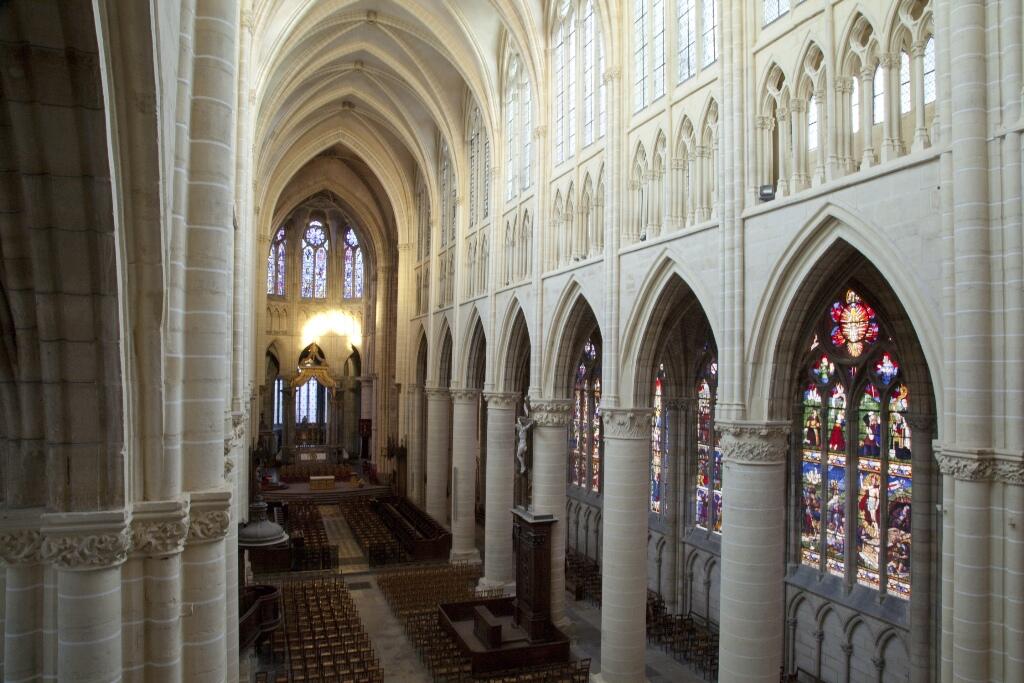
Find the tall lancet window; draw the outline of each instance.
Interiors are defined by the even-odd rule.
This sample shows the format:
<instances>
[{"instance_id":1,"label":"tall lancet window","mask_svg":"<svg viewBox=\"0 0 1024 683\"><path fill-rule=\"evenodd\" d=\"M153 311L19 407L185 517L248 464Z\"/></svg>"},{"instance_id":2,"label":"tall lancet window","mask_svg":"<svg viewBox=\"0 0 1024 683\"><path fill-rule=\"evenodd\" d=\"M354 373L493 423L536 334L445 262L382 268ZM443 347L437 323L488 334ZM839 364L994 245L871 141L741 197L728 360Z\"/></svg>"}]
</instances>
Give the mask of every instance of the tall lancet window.
<instances>
[{"instance_id":1,"label":"tall lancet window","mask_svg":"<svg viewBox=\"0 0 1024 683\"><path fill-rule=\"evenodd\" d=\"M286 236L285 230L282 226L275 235L269 248L267 266L267 295L284 296L285 292Z\"/></svg>"},{"instance_id":2,"label":"tall lancet window","mask_svg":"<svg viewBox=\"0 0 1024 683\"><path fill-rule=\"evenodd\" d=\"M695 493L695 527L720 533L722 526L722 456L719 444L719 438L715 425L715 413L717 394L718 366L715 356L710 354L702 364L699 372L695 390L697 401L696 408L697 455Z\"/></svg>"},{"instance_id":3,"label":"tall lancet window","mask_svg":"<svg viewBox=\"0 0 1024 683\"><path fill-rule=\"evenodd\" d=\"M882 333L876 311L853 289L845 289L822 316L807 354L802 391L802 430L799 520L802 564L875 590L909 600L910 592L912 472L911 457L911 431L908 421L910 397L892 339ZM850 523L856 531L848 533Z\"/></svg>"},{"instance_id":4,"label":"tall lancet window","mask_svg":"<svg viewBox=\"0 0 1024 683\"><path fill-rule=\"evenodd\" d=\"M364 281L364 267L363 254L354 230L350 227L346 232L344 238L344 277L343 298L348 299L359 298L363 297Z\"/></svg>"},{"instance_id":5,"label":"tall lancet window","mask_svg":"<svg viewBox=\"0 0 1024 683\"><path fill-rule=\"evenodd\" d=\"M573 416L572 429L570 437L570 480L573 485L596 492L600 492L600 474L602 450L601 395L601 384L600 361L597 346L589 339L584 346L577 368L575 378Z\"/></svg>"},{"instance_id":6,"label":"tall lancet window","mask_svg":"<svg viewBox=\"0 0 1024 683\"><path fill-rule=\"evenodd\" d=\"M662 503L665 491L665 483L667 440L668 435L665 422L665 416L663 402L665 375L664 366L660 365L654 381L653 396L653 408L651 436L650 487L649 491L650 510L655 513L661 513L664 508Z\"/></svg>"},{"instance_id":7,"label":"tall lancet window","mask_svg":"<svg viewBox=\"0 0 1024 683\"><path fill-rule=\"evenodd\" d=\"M302 271L301 298L326 298L327 286L328 239L325 226L319 220L312 220L309 224L303 236L302 243Z\"/></svg>"},{"instance_id":8,"label":"tall lancet window","mask_svg":"<svg viewBox=\"0 0 1024 683\"><path fill-rule=\"evenodd\" d=\"M295 393L295 415L297 424L310 423L318 423L319 391L319 383L315 378L311 378L297 389Z\"/></svg>"}]
</instances>

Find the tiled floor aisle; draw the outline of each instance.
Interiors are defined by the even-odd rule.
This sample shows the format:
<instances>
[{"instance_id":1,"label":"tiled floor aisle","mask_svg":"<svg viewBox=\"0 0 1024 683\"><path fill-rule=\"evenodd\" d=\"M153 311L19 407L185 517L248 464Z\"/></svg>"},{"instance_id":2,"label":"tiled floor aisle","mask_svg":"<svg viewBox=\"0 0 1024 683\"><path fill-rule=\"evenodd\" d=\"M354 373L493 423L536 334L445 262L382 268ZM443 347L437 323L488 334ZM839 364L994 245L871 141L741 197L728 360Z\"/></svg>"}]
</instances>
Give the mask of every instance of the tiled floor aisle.
<instances>
[{"instance_id":1,"label":"tiled floor aisle","mask_svg":"<svg viewBox=\"0 0 1024 683\"><path fill-rule=\"evenodd\" d=\"M377 586L375 578L368 574L347 576L346 581L359 612L363 625L371 640L372 646L383 667L385 681L399 683L431 683L431 677L420 661L415 650L406 637L399 621L393 616L389 607ZM359 587L367 583L369 587Z\"/></svg>"},{"instance_id":2,"label":"tiled floor aisle","mask_svg":"<svg viewBox=\"0 0 1024 683\"><path fill-rule=\"evenodd\" d=\"M365 572L368 568L368 563L351 532L337 505L320 505L320 509L329 543L338 548L339 564L342 573Z\"/></svg>"}]
</instances>

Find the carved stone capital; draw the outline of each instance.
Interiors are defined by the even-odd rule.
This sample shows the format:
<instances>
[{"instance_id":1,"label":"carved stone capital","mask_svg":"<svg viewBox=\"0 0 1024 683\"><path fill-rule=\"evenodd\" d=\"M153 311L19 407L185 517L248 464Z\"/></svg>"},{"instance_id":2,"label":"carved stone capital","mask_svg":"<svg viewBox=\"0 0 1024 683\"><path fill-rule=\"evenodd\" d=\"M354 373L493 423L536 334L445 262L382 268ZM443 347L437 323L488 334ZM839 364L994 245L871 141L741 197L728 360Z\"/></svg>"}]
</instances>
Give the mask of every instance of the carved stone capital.
<instances>
[{"instance_id":1,"label":"carved stone capital","mask_svg":"<svg viewBox=\"0 0 1024 683\"><path fill-rule=\"evenodd\" d=\"M651 417L654 411L649 408L633 408L629 409L617 408L603 408L602 413L602 420L605 438L618 439L642 439L646 440L651 438Z\"/></svg>"},{"instance_id":2,"label":"carved stone capital","mask_svg":"<svg viewBox=\"0 0 1024 683\"><path fill-rule=\"evenodd\" d=\"M124 510L81 513L56 513L43 515L41 557L44 562L55 565L59 569L73 571L86 571L116 567L125 561L131 548L131 534Z\"/></svg>"},{"instance_id":3,"label":"carved stone capital","mask_svg":"<svg viewBox=\"0 0 1024 683\"><path fill-rule=\"evenodd\" d=\"M184 501L171 500L137 503L134 509L131 526L132 542L132 552L150 556L164 556L182 552L189 528L189 504Z\"/></svg>"},{"instance_id":4,"label":"carved stone capital","mask_svg":"<svg viewBox=\"0 0 1024 683\"><path fill-rule=\"evenodd\" d=\"M224 538L227 534L231 523L230 514L231 493L227 490L214 490L216 491L192 492L191 497L189 515L189 525L187 537L187 542L191 544L215 542Z\"/></svg>"},{"instance_id":5,"label":"carved stone capital","mask_svg":"<svg viewBox=\"0 0 1024 683\"><path fill-rule=\"evenodd\" d=\"M879 55L879 64L885 69L892 69L899 65L899 56L895 53L883 53Z\"/></svg>"},{"instance_id":6,"label":"carved stone capital","mask_svg":"<svg viewBox=\"0 0 1024 683\"><path fill-rule=\"evenodd\" d=\"M1018 460L1014 461L1001 459L994 462L994 475L997 480L1007 484L1019 486L1024 486L1024 461Z\"/></svg>"},{"instance_id":7,"label":"carved stone capital","mask_svg":"<svg viewBox=\"0 0 1024 683\"><path fill-rule=\"evenodd\" d=\"M772 465L784 463L787 453L787 442L791 427L787 422L754 422L718 420L715 425L721 433L721 449L725 460L750 465Z\"/></svg>"},{"instance_id":8,"label":"carved stone capital","mask_svg":"<svg viewBox=\"0 0 1024 683\"><path fill-rule=\"evenodd\" d=\"M41 556L42 536L38 529L11 529L0 532L0 561L7 565L37 564L41 562Z\"/></svg>"},{"instance_id":9,"label":"carved stone capital","mask_svg":"<svg viewBox=\"0 0 1024 683\"><path fill-rule=\"evenodd\" d=\"M695 399L687 397L671 397L663 399L663 405L667 410L674 411L687 411L693 406Z\"/></svg>"},{"instance_id":10,"label":"carved stone capital","mask_svg":"<svg viewBox=\"0 0 1024 683\"><path fill-rule=\"evenodd\" d=\"M429 386L424 389L424 396L429 400L435 400L450 399L450 392L448 388L432 386Z\"/></svg>"},{"instance_id":11,"label":"carved stone capital","mask_svg":"<svg viewBox=\"0 0 1024 683\"><path fill-rule=\"evenodd\" d=\"M474 402L478 400L481 392L477 389L460 388L458 389L451 389L449 392L453 402Z\"/></svg>"},{"instance_id":12,"label":"carved stone capital","mask_svg":"<svg viewBox=\"0 0 1024 683\"><path fill-rule=\"evenodd\" d=\"M951 476L960 481L991 481L994 477L994 463L985 453L979 453L959 452L950 450L935 454L940 472L944 475Z\"/></svg>"},{"instance_id":13,"label":"carved stone capital","mask_svg":"<svg viewBox=\"0 0 1024 683\"><path fill-rule=\"evenodd\" d=\"M520 400L520 395L516 392L484 392L483 396L489 407L500 409L507 409L511 410L516 408Z\"/></svg>"},{"instance_id":14,"label":"carved stone capital","mask_svg":"<svg viewBox=\"0 0 1024 683\"><path fill-rule=\"evenodd\" d=\"M531 417L536 420L537 425L543 427L561 427L569 424L571 403L570 399L530 399Z\"/></svg>"},{"instance_id":15,"label":"carved stone capital","mask_svg":"<svg viewBox=\"0 0 1024 683\"><path fill-rule=\"evenodd\" d=\"M935 418L931 415L924 415L911 413L907 417L907 421L911 429L914 434L915 438L921 433L926 433L930 436L934 435L935 431Z\"/></svg>"},{"instance_id":16,"label":"carved stone capital","mask_svg":"<svg viewBox=\"0 0 1024 683\"><path fill-rule=\"evenodd\" d=\"M605 84L609 84L616 80L618 80L621 74L621 70L617 67L611 67L605 71L602 77Z\"/></svg>"}]
</instances>

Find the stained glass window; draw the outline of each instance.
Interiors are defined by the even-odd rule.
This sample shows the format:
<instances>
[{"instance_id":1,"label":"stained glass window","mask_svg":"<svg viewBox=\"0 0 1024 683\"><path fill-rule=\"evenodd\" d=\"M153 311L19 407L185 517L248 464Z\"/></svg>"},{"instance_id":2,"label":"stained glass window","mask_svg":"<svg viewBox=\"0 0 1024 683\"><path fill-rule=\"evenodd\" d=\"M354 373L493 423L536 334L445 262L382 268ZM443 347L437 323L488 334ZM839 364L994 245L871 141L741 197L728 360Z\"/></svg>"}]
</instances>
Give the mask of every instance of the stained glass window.
<instances>
[{"instance_id":1,"label":"stained glass window","mask_svg":"<svg viewBox=\"0 0 1024 683\"><path fill-rule=\"evenodd\" d=\"M633 9L634 28L633 32L634 50L633 58L634 80L634 111L639 111L646 106L648 97L647 72L647 39L646 22L647 0L634 0Z\"/></svg>"},{"instance_id":2,"label":"stained glass window","mask_svg":"<svg viewBox=\"0 0 1024 683\"><path fill-rule=\"evenodd\" d=\"M302 271L301 294L302 298L326 298L327 282L327 267L328 239L325 226L319 221L314 220L309 223L302 240Z\"/></svg>"},{"instance_id":3,"label":"stained glass window","mask_svg":"<svg viewBox=\"0 0 1024 683\"><path fill-rule=\"evenodd\" d=\"M935 42L934 37L929 37L926 43L923 58L923 86L924 103L927 104L934 102L936 98L936 61Z\"/></svg>"},{"instance_id":4,"label":"stained glass window","mask_svg":"<svg viewBox=\"0 0 1024 683\"><path fill-rule=\"evenodd\" d=\"M284 384L284 379L281 377L277 377L274 382L273 415L273 425L280 425L284 423L283 400L283 394L285 389Z\"/></svg>"},{"instance_id":5,"label":"stained glass window","mask_svg":"<svg viewBox=\"0 0 1024 683\"><path fill-rule=\"evenodd\" d=\"M851 129L853 133L857 133L860 129L860 105L859 78L855 75L852 79L851 102Z\"/></svg>"},{"instance_id":6,"label":"stained glass window","mask_svg":"<svg viewBox=\"0 0 1024 683\"><path fill-rule=\"evenodd\" d=\"M296 391L295 405L296 424L310 423L316 423L318 420L318 394L319 384L315 378L311 378L304 384L298 387Z\"/></svg>"},{"instance_id":7,"label":"stained glass window","mask_svg":"<svg viewBox=\"0 0 1024 683\"><path fill-rule=\"evenodd\" d=\"M269 248L267 266L267 294L281 296L285 295L285 260L286 238L285 228L281 227L276 233Z\"/></svg>"},{"instance_id":8,"label":"stained glass window","mask_svg":"<svg viewBox=\"0 0 1024 683\"><path fill-rule=\"evenodd\" d=\"M663 401L665 374L664 366L660 365L654 383L653 413L652 417L651 438L650 487L650 510L655 513L661 513L664 494L665 481L664 476L666 463L665 458L667 439L666 418L663 407Z\"/></svg>"},{"instance_id":9,"label":"stained glass window","mask_svg":"<svg viewBox=\"0 0 1024 683\"><path fill-rule=\"evenodd\" d=\"M596 22L592 0L588 0L585 4L583 10L583 37L582 41L583 65L583 99L582 103L583 113L583 146L590 145L594 140L594 128L595 110L594 101L595 83L594 78L595 60L595 30Z\"/></svg>"},{"instance_id":10,"label":"stained glass window","mask_svg":"<svg viewBox=\"0 0 1024 683\"><path fill-rule=\"evenodd\" d=\"M718 26L717 22L718 18L716 4L718 0L703 0L702 22L703 26L702 37L702 64L705 68L717 60L717 30Z\"/></svg>"},{"instance_id":11,"label":"stained glass window","mask_svg":"<svg viewBox=\"0 0 1024 683\"><path fill-rule=\"evenodd\" d=\"M678 28L678 80L681 82L694 76L696 71L696 17L695 0L677 0Z\"/></svg>"},{"instance_id":12,"label":"stained glass window","mask_svg":"<svg viewBox=\"0 0 1024 683\"><path fill-rule=\"evenodd\" d=\"M651 10L653 27L652 50L653 63L652 86L653 94L652 99L657 99L665 94L666 45L665 30L665 0L653 0Z\"/></svg>"},{"instance_id":13,"label":"stained glass window","mask_svg":"<svg viewBox=\"0 0 1024 683\"><path fill-rule=\"evenodd\" d=\"M875 310L853 289L846 289L824 314L812 345L802 392L802 437L799 523L801 563L820 572L843 578L865 587L908 599L910 594L911 504L912 483L911 438L908 420L909 390L902 380L902 369L890 338L883 336ZM827 338L831 343L818 343L819 338ZM848 532L848 520L855 528Z\"/></svg>"},{"instance_id":14,"label":"stained glass window","mask_svg":"<svg viewBox=\"0 0 1024 683\"><path fill-rule=\"evenodd\" d=\"M703 367L696 384L697 406L696 413L697 425L697 455L695 493L695 527L720 533L722 526L722 457L719 445L719 438L714 425L714 417L717 394L717 361L712 357Z\"/></svg>"},{"instance_id":15,"label":"stained glass window","mask_svg":"<svg viewBox=\"0 0 1024 683\"><path fill-rule=\"evenodd\" d=\"M885 71L879 63L875 69L873 79L873 97L872 120L873 124L878 124L883 122L885 118Z\"/></svg>"},{"instance_id":16,"label":"stained glass window","mask_svg":"<svg viewBox=\"0 0 1024 683\"><path fill-rule=\"evenodd\" d=\"M344 275L343 297L346 299L361 298L363 294L364 268L363 255L355 231L351 227L346 230L344 241Z\"/></svg>"},{"instance_id":17,"label":"stained glass window","mask_svg":"<svg viewBox=\"0 0 1024 683\"><path fill-rule=\"evenodd\" d=\"M576 369L573 403L573 417L570 438L570 472L569 476L571 484L595 492L600 492L600 475L602 451L603 451L601 413L601 384L598 349L594 343L588 340L583 349Z\"/></svg>"}]
</instances>

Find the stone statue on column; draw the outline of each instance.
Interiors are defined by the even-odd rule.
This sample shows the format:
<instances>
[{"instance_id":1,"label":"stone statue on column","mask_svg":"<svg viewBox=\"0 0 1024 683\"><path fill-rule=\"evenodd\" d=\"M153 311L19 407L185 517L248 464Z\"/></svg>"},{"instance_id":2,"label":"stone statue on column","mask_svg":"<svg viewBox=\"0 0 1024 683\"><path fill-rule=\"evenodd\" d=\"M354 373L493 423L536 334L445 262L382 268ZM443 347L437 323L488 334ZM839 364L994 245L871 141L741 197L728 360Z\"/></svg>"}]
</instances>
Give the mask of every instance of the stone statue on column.
<instances>
[{"instance_id":1,"label":"stone statue on column","mask_svg":"<svg viewBox=\"0 0 1024 683\"><path fill-rule=\"evenodd\" d=\"M523 408L524 415L517 418L516 428L517 440L516 457L518 468L515 484L515 505L525 505L528 500L527 491L529 484L529 465L527 461L528 453L528 441L529 433L535 424L536 420L530 417L529 399L524 397Z\"/></svg>"}]
</instances>

